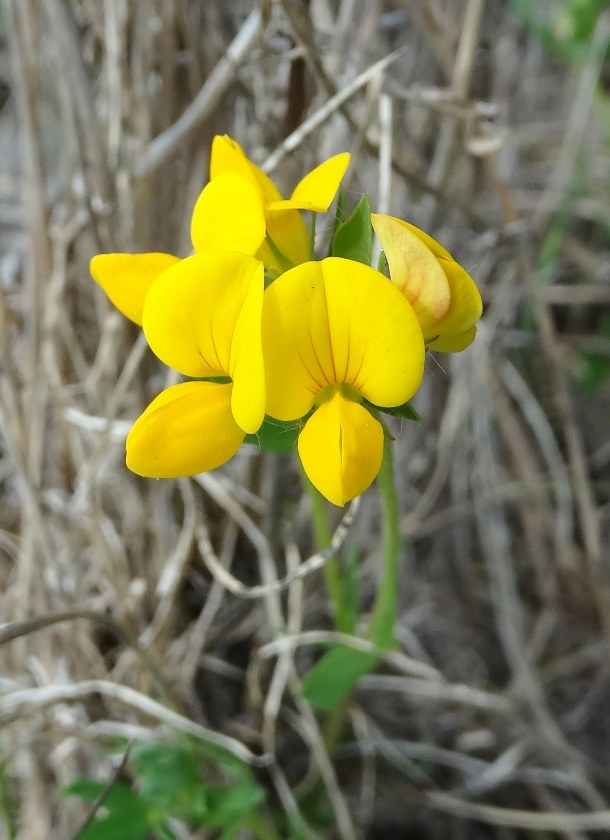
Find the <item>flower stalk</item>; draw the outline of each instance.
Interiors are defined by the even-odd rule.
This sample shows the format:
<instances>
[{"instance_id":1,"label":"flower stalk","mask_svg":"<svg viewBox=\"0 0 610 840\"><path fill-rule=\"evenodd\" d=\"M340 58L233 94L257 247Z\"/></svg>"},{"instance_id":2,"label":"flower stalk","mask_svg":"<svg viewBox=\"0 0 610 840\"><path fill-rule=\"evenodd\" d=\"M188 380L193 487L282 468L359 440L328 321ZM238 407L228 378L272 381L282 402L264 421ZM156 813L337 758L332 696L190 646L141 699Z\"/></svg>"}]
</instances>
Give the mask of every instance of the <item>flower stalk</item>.
<instances>
[{"instance_id":1,"label":"flower stalk","mask_svg":"<svg viewBox=\"0 0 610 840\"><path fill-rule=\"evenodd\" d=\"M347 604L341 578L341 571L337 557L333 554L323 566L326 586L333 607L336 630L348 633L353 632L353 624L350 611ZM310 499L312 514L312 523L318 547L322 551L330 545L332 538L332 532L326 500L309 479L301 466L301 476L303 485Z\"/></svg>"},{"instance_id":2,"label":"flower stalk","mask_svg":"<svg viewBox=\"0 0 610 840\"><path fill-rule=\"evenodd\" d=\"M383 563L382 575L372 616L369 637L380 648L394 648L396 644L394 631L397 614L397 608L400 562L402 543L400 532L398 502L395 483L392 446L392 438L386 433L384 437L384 446L382 464L377 480L380 496L382 521Z\"/></svg>"}]
</instances>

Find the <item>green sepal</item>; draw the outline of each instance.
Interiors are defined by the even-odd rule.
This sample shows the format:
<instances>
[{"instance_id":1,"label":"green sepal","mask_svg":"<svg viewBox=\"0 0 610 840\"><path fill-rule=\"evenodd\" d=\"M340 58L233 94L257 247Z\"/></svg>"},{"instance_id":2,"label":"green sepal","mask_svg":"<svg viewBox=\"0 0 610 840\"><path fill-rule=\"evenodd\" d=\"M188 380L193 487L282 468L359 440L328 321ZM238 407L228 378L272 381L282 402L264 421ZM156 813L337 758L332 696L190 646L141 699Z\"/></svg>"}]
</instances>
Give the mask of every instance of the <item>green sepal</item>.
<instances>
[{"instance_id":1,"label":"green sepal","mask_svg":"<svg viewBox=\"0 0 610 840\"><path fill-rule=\"evenodd\" d=\"M335 211L330 241L332 242L338 229L345 221L345 191L340 186L337 196Z\"/></svg>"},{"instance_id":2,"label":"green sepal","mask_svg":"<svg viewBox=\"0 0 610 840\"><path fill-rule=\"evenodd\" d=\"M331 248L331 255L335 257L341 257L353 260L370 266L372 257L373 233L370 220L371 210L368 198L365 194L359 201L351 215L344 221L336 226L333 236Z\"/></svg>"},{"instance_id":3,"label":"green sepal","mask_svg":"<svg viewBox=\"0 0 610 840\"><path fill-rule=\"evenodd\" d=\"M393 407L383 407L375 406L364 399L363 403L369 410L373 409L373 412L380 412L388 415L421 423L422 422L422 418L416 410L407 402L399 406Z\"/></svg>"},{"instance_id":4,"label":"green sepal","mask_svg":"<svg viewBox=\"0 0 610 840\"><path fill-rule=\"evenodd\" d=\"M210 382L214 384L228 384L233 380L228 376L209 376L205 377L192 377L190 381Z\"/></svg>"},{"instance_id":5,"label":"green sepal","mask_svg":"<svg viewBox=\"0 0 610 840\"><path fill-rule=\"evenodd\" d=\"M348 698L360 679L374 669L379 660L379 655L368 653L349 647L341 645L332 648L326 652L306 676L303 681L301 691L302 696L314 709L329 711L335 708L344 700Z\"/></svg>"},{"instance_id":6,"label":"green sepal","mask_svg":"<svg viewBox=\"0 0 610 840\"><path fill-rule=\"evenodd\" d=\"M393 416L414 421L422 424L422 418L416 410L407 402L400 406L389 408L385 408L379 409L384 413Z\"/></svg>"},{"instance_id":7,"label":"green sepal","mask_svg":"<svg viewBox=\"0 0 610 840\"><path fill-rule=\"evenodd\" d=\"M274 418L266 416L264 421L258 432L246 435L245 442L255 445L261 450L282 454L291 452L295 450L299 434L304 424L304 420L290 421L279 421Z\"/></svg>"}]
</instances>

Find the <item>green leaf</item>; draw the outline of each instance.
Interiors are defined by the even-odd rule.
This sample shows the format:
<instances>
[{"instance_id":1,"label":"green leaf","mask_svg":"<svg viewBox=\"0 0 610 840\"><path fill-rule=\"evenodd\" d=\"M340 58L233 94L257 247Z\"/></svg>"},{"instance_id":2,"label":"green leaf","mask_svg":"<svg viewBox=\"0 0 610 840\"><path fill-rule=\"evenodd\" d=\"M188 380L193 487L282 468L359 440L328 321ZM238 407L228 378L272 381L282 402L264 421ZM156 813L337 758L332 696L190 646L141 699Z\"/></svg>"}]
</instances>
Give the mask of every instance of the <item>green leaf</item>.
<instances>
[{"instance_id":1,"label":"green leaf","mask_svg":"<svg viewBox=\"0 0 610 840\"><path fill-rule=\"evenodd\" d=\"M420 423L422 422L422 418L414 408L407 402L400 406L387 408L388 407L380 408L378 409L386 414L396 417L407 419Z\"/></svg>"},{"instance_id":2,"label":"green leaf","mask_svg":"<svg viewBox=\"0 0 610 840\"><path fill-rule=\"evenodd\" d=\"M602 357L592 353L583 353L581 355L581 371L579 381L580 387L584 394L589 395L595 394L599 389L610 377L610 359Z\"/></svg>"},{"instance_id":3,"label":"green leaf","mask_svg":"<svg viewBox=\"0 0 610 840\"><path fill-rule=\"evenodd\" d=\"M335 236L337 229L344 223L346 214L345 207L345 190L340 186L337 196L336 204L331 237L331 243Z\"/></svg>"},{"instance_id":4,"label":"green leaf","mask_svg":"<svg viewBox=\"0 0 610 840\"><path fill-rule=\"evenodd\" d=\"M590 351L584 351L580 353L581 365L581 370L578 384L585 395L593 395L606 382L610 379L610 358ZM601 319L601 323L597 331L597 335L602 338L610 339L610 314Z\"/></svg>"},{"instance_id":5,"label":"green leaf","mask_svg":"<svg viewBox=\"0 0 610 840\"><path fill-rule=\"evenodd\" d=\"M122 782L117 782L109 793L95 818L79 835L77 840L146 840L150 831L159 820L159 816L140 795ZM63 795L74 795L92 803L105 788L105 784L87 779L77 779L63 790Z\"/></svg>"},{"instance_id":6,"label":"green leaf","mask_svg":"<svg viewBox=\"0 0 610 840\"><path fill-rule=\"evenodd\" d=\"M169 828L170 827L162 822L154 827L153 832L153 836L158 840L179 840L175 833Z\"/></svg>"},{"instance_id":7,"label":"green leaf","mask_svg":"<svg viewBox=\"0 0 610 840\"><path fill-rule=\"evenodd\" d=\"M240 822L245 815L265 799L265 792L263 788L252 780L233 787L219 786L208 786L207 790L209 806L209 816L207 824L222 828L231 828L236 821Z\"/></svg>"},{"instance_id":8,"label":"green leaf","mask_svg":"<svg viewBox=\"0 0 610 840\"><path fill-rule=\"evenodd\" d=\"M329 711L333 709L349 696L361 677L369 673L376 665L379 660L378 655L366 653L346 646L336 646L325 653L312 670L308 673L303 681L301 692L302 696L316 709Z\"/></svg>"},{"instance_id":9,"label":"green leaf","mask_svg":"<svg viewBox=\"0 0 610 840\"><path fill-rule=\"evenodd\" d=\"M392 416L410 420L421 423L422 419L416 410L407 402L399 406L393 407L383 407L375 406L364 399L363 403L369 410L373 409L372 413L375 417L375 412L380 412Z\"/></svg>"},{"instance_id":10,"label":"green leaf","mask_svg":"<svg viewBox=\"0 0 610 840\"><path fill-rule=\"evenodd\" d=\"M262 450L280 454L292 452L296 449L297 440L303 424L302 420L286 422L280 421L270 417L266 417L260 429L256 433L247 435L245 439L246 443L254 444Z\"/></svg>"},{"instance_id":11,"label":"green leaf","mask_svg":"<svg viewBox=\"0 0 610 840\"><path fill-rule=\"evenodd\" d=\"M138 777L142 796L152 805L164 814L180 818L188 822L201 823L208 812L206 789L200 777L199 765L189 745L141 742L135 745L132 752L132 757Z\"/></svg>"},{"instance_id":12,"label":"green leaf","mask_svg":"<svg viewBox=\"0 0 610 840\"><path fill-rule=\"evenodd\" d=\"M357 261L370 266L372 255L373 236L370 218L371 210L368 198L365 194L359 202L349 218L337 226L334 233L331 248L331 256L341 257Z\"/></svg>"},{"instance_id":13,"label":"green leaf","mask_svg":"<svg viewBox=\"0 0 610 840\"><path fill-rule=\"evenodd\" d=\"M249 782L252 778L252 770L247 764L225 748L215 744L192 740L188 739L188 743L192 745L195 754L198 760L200 759L209 763L240 782L246 781Z\"/></svg>"}]
</instances>

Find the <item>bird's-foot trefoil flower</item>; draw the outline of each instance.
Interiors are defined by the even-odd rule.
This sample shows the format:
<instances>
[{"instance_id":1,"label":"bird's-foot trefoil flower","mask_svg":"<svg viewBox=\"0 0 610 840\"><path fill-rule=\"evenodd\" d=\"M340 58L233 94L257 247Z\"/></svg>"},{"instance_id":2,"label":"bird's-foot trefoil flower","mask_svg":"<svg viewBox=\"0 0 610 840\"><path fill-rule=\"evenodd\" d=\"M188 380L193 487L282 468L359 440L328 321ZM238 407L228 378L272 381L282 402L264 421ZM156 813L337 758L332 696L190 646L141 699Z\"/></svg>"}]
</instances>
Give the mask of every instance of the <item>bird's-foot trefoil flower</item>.
<instances>
[{"instance_id":1,"label":"bird's-foot trefoil flower","mask_svg":"<svg viewBox=\"0 0 610 840\"><path fill-rule=\"evenodd\" d=\"M90 262L90 269L92 277L104 290L110 300L124 316L141 327L145 298L154 280L168 268L180 261L179 257L164 252L136 253L110 253L95 255Z\"/></svg>"},{"instance_id":2,"label":"bird's-foot trefoil flower","mask_svg":"<svg viewBox=\"0 0 610 840\"><path fill-rule=\"evenodd\" d=\"M263 344L267 389L267 414L283 422L307 417L298 439L298 451L306 474L319 491L334 504L342 505L364 491L378 474L382 462L384 430L373 408L401 406L416 392L422 378L425 354L421 328L410 304L394 285L376 270L354 261L332 257L318 262L307 262L284 273L266 290L263 314Z\"/></svg>"},{"instance_id":3,"label":"bird's-foot trefoil flower","mask_svg":"<svg viewBox=\"0 0 610 840\"><path fill-rule=\"evenodd\" d=\"M240 177L228 173L207 185L198 198L191 224L191 234L194 250L198 253L219 250L226 250L252 255L259 249L266 235L266 227L263 202L256 191ZM96 255L91 259L90 268L92 276L104 290L113 304L129 319L141 326L145 298L153 283L165 269L178 262L180 258L169 253L158 252L137 254L123 253L112 253Z\"/></svg>"},{"instance_id":4,"label":"bird's-foot trefoil flower","mask_svg":"<svg viewBox=\"0 0 610 840\"><path fill-rule=\"evenodd\" d=\"M204 187L196 203L191 221L191 236L193 247L196 253L224 250L253 255L259 250L266 236L266 224L264 203L257 189L242 177L230 172L222 174ZM104 290L113 304L129 319L141 326L144 301L149 290L159 275L168 267L179 261L179 257L166 253L112 253L96 255L91 259L90 268L93 278Z\"/></svg>"},{"instance_id":5,"label":"bird's-foot trefoil flower","mask_svg":"<svg viewBox=\"0 0 610 840\"><path fill-rule=\"evenodd\" d=\"M191 475L218 467L230 459L240 447L246 434L257 432L263 420L265 409L265 382L261 338L261 326L264 286L263 264L253 257L232 252L215 251L185 258L160 274L147 293L142 314L143 329L150 347L163 362L185 376L197 379L169 387L156 397L136 421L127 437L127 467L145 477L170 478Z\"/></svg>"},{"instance_id":6,"label":"bird's-foot trefoil flower","mask_svg":"<svg viewBox=\"0 0 610 840\"><path fill-rule=\"evenodd\" d=\"M196 254L220 249L258 256L265 264L271 276L276 276L288 268L312 258L311 234L299 211L327 212L349 163L349 153L343 153L330 158L305 176L286 201L266 174L247 158L240 146L229 137L218 135L213 139L210 166L210 180L197 199L191 219L191 240ZM92 259L90 268L93 277L104 290L112 302L126 317L140 325L146 294L160 273L179 258L171 254L154 252L141 254L123 253L99 254Z\"/></svg>"},{"instance_id":7,"label":"bird's-foot trefoil flower","mask_svg":"<svg viewBox=\"0 0 610 840\"><path fill-rule=\"evenodd\" d=\"M238 176L257 191L264 206L267 236L259 251L253 251L264 263L269 273L276 277L288 268L313 259L311 233L299 211L326 212L333 200L349 163L350 156L347 152L336 155L316 167L299 182L288 199L284 199L272 180L246 156L239 144L227 136L218 135L213 139L210 166L211 182L228 173ZM239 214L239 224L246 220L246 214L240 203L235 207ZM193 219L197 219L197 207Z\"/></svg>"},{"instance_id":8,"label":"bird's-foot trefoil flower","mask_svg":"<svg viewBox=\"0 0 610 840\"><path fill-rule=\"evenodd\" d=\"M456 352L465 349L473 340L476 334L476 323L481 317L482 303L480 294L473 280L444 247L418 228L402 220L382 214L371 214L372 223L386 256L391 280L401 291L410 302L420 323L427 348L445 352Z\"/></svg>"}]
</instances>

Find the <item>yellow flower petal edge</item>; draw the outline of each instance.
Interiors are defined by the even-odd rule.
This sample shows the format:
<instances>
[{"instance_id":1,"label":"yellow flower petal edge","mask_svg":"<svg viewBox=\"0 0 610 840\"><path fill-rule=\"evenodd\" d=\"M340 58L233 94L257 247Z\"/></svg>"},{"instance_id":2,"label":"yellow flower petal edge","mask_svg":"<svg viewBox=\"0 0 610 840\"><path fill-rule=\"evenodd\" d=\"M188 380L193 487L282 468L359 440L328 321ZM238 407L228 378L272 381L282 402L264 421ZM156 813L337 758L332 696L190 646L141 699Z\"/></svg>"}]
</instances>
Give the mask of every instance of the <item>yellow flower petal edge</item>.
<instances>
[{"instance_id":1,"label":"yellow flower petal edge","mask_svg":"<svg viewBox=\"0 0 610 840\"><path fill-rule=\"evenodd\" d=\"M289 267L309 260L312 256L309 230L298 210L326 212L333 199L350 160L349 152L338 154L316 167L299 182L290 199L284 200L278 189L264 172L247 158L241 146L229 137L218 135L213 139L210 166L211 184L229 175L247 182L258 194L262 202L266 219L267 238L257 251L244 244L240 229L244 218L248 219L248 231L256 230L254 201L250 199L248 206L239 197L239 190L235 187L235 198L228 198L220 220L223 230L231 230L236 244L231 242L224 246L247 253L255 253L261 259L272 276L278 276ZM203 250L200 232L208 229L201 219L210 215L197 207L193 222L193 241L197 250ZM214 191L214 202L209 202L213 213L215 207L222 207L222 202ZM225 216L229 224L233 213L233 225L225 224ZM202 193L201 203L205 200Z\"/></svg>"},{"instance_id":2,"label":"yellow flower petal edge","mask_svg":"<svg viewBox=\"0 0 610 840\"><path fill-rule=\"evenodd\" d=\"M449 334L440 336L428 345L430 349L439 352L459 352L467 348L473 342L477 332L477 327L473 326L468 329L460 333Z\"/></svg>"},{"instance_id":3,"label":"yellow flower petal edge","mask_svg":"<svg viewBox=\"0 0 610 840\"><path fill-rule=\"evenodd\" d=\"M196 202L191 221L191 237L195 250L200 253L212 249L225 249L251 255L255 254L265 239L266 227L264 204L258 191L249 180L239 174L229 172L220 175L206 185Z\"/></svg>"},{"instance_id":4,"label":"yellow flower petal edge","mask_svg":"<svg viewBox=\"0 0 610 840\"><path fill-rule=\"evenodd\" d=\"M282 257L278 257L273 249L266 240L257 253L257 257L264 263L266 268L275 276L283 273L286 269L310 260L312 256L310 232L299 210L288 210L280 213L271 213L267 215L267 234Z\"/></svg>"},{"instance_id":5,"label":"yellow flower petal edge","mask_svg":"<svg viewBox=\"0 0 610 840\"><path fill-rule=\"evenodd\" d=\"M319 212L326 212L335 197L341 181L344 176L350 161L350 153L344 152L332 157L316 167L303 178L296 187L289 200L272 202L267 205L268 212L290 209L298 209Z\"/></svg>"},{"instance_id":6,"label":"yellow flower petal edge","mask_svg":"<svg viewBox=\"0 0 610 840\"><path fill-rule=\"evenodd\" d=\"M232 385L206 382L186 382L168 388L155 398L136 421L129 433L126 444L126 462L129 469L141 476L153 478L174 478L193 475L216 468L228 461L238 450L244 439L244 433L234 420L231 409Z\"/></svg>"},{"instance_id":7,"label":"yellow flower petal edge","mask_svg":"<svg viewBox=\"0 0 610 840\"><path fill-rule=\"evenodd\" d=\"M438 338L429 342L428 346L432 349L444 352L458 352L464 349L473 341L476 333L475 323L480 319L482 312L482 300L478 288L468 273L454 260L438 259L448 279L451 293L451 300L450 307L444 318L439 322L436 328Z\"/></svg>"},{"instance_id":8,"label":"yellow flower petal edge","mask_svg":"<svg viewBox=\"0 0 610 840\"><path fill-rule=\"evenodd\" d=\"M90 269L92 277L103 289L112 303L128 318L138 325L142 326L142 316L145 298L153 283L163 271L178 262L179 258L170 254L158 252L136 254L122 253L112 253L96 255L90 260Z\"/></svg>"},{"instance_id":9,"label":"yellow flower petal edge","mask_svg":"<svg viewBox=\"0 0 610 840\"><path fill-rule=\"evenodd\" d=\"M401 291L412 305L420 323L425 337L445 315L449 308L451 299L449 283L438 259L426 244L401 220L378 214L372 214L371 220L386 256L392 281Z\"/></svg>"},{"instance_id":10,"label":"yellow flower petal edge","mask_svg":"<svg viewBox=\"0 0 610 840\"><path fill-rule=\"evenodd\" d=\"M315 487L333 504L342 506L368 488L380 470L383 454L383 430L380 423L360 404L345 398L337 391L330 400L322 403L308 420L300 434L298 441L298 451L306 474Z\"/></svg>"},{"instance_id":11,"label":"yellow flower petal edge","mask_svg":"<svg viewBox=\"0 0 610 840\"><path fill-rule=\"evenodd\" d=\"M143 316L143 329L152 350L164 363L185 375L194 377L229 376L236 365L235 354L243 352L257 358L261 357L261 323L246 315L236 337L236 328L244 305L250 311L252 299L263 294L264 277L262 263L252 257L234 252L215 251L188 257L166 271L151 288L146 299ZM264 392L264 381L260 375L251 387ZM254 370L255 362L249 361L249 369ZM259 292L251 291L251 286L257 287Z\"/></svg>"},{"instance_id":12,"label":"yellow flower petal edge","mask_svg":"<svg viewBox=\"0 0 610 840\"><path fill-rule=\"evenodd\" d=\"M250 181L253 186L257 188L265 203L281 200L282 196L270 178L248 158L240 145L227 135L218 135L213 138L211 153L210 166L210 177L212 181L224 173L232 173L240 175Z\"/></svg>"},{"instance_id":13,"label":"yellow flower petal edge","mask_svg":"<svg viewBox=\"0 0 610 840\"><path fill-rule=\"evenodd\" d=\"M476 323L482 315L482 301L477 286L469 275L438 242L417 228L403 221L392 217L372 214L372 223L386 252L392 281L401 286L413 305L421 324L427 347L443 352L458 352L466 348L476 336ZM420 291L418 300L413 301L412 264L409 260L409 249L417 242L416 249L425 248L438 264L434 272L428 267L419 271ZM440 314L444 306L435 310L431 304L423 312L420 305L422 300L433 301L440 289L438 272L439 268L445 279L442 292L443 301L447 288L449 292L449 304L444 314Z\"/></svg>"},{"instance_id":14,"label":"yellow flower petal edge","mask_svg":"<svg viewBox=\"0 0 610 840\"><path fill-rule=\"evenodd\" d=\"M398 220L425 245L429 248L436 257L449 260L453 260L452 255L435 239L424 231L412 224L403 220Z\"/></svg>"},{"instance_id":15,"label":"yellow flower petal edge","mask_svg":"<svg viewBox=\"0 0 610 840\"><path fill-rule=\"evenodd\" d=\"M259 430L264 418L266 397L264 365L262 351L262 318L264 294L264 268L259 262L250 279L246 275L242 279L242 301L240 311L236 320L231 345L228 371L233 381L232 404L233 416L240 427L246 432L251 434Z\"/></svg>"},{"instance_id":16,"label":"yellow flower petal edge","mask_svg":"<svg viewBox=\"0 0 610 840\"><path fill-rule=\"evenodd\" d=\"M267 413L281 420L293 420L304 416L312 407L318 394L329 385L343 383L375 405L387 407L402 405L416 392L423 375L425 352L421 329L411 306L398 289L376 270L350 260L332 257L319 262L309 262L285 272L266 290L263 315L263 352L265 360L267 385Z\"/></svg>"}]
</instances>

